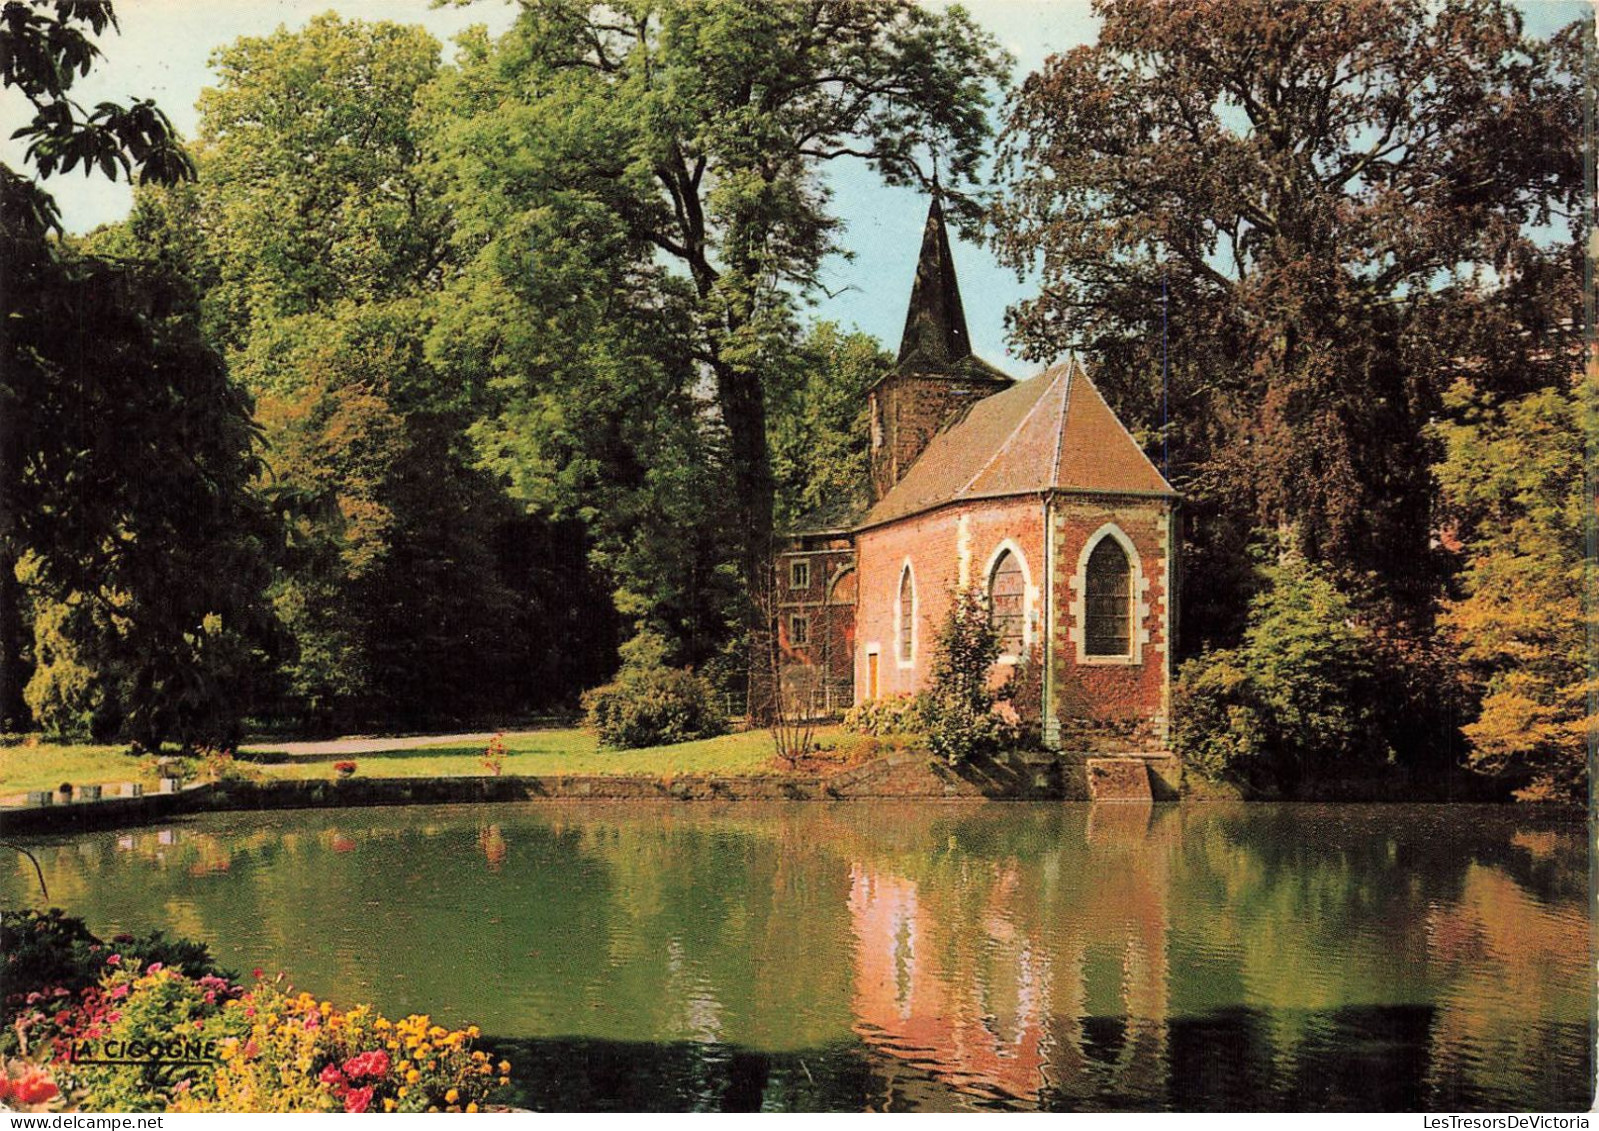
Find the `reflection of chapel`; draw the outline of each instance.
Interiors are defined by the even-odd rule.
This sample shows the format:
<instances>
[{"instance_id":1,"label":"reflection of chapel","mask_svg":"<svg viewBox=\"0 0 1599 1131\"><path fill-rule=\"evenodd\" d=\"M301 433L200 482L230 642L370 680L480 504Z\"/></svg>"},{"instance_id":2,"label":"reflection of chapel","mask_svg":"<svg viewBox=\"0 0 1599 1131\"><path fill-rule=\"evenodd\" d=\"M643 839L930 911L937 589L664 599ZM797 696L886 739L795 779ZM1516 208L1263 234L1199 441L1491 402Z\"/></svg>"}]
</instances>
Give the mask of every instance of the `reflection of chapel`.
<instances>
[{"instance_id":1,"label":"reflection of chapel","mask_svg":"<svg viewBox=\"0 0 1599 1131\"><path fill-rule=\"evenodd\" d=\"M865 513L794 533L778 567L784 693L822 710L925 689L929 682L934 640L956 589L977 585L986 595L1003 650L1000 665L1042 664L1046 739L1072 750L1164 751L1169 714L1176 496L1073 359L1019 383L972 355L942 211L936 197L928 216L897 365L870 390L871 504Z\"/></svg>"}]
</instances>

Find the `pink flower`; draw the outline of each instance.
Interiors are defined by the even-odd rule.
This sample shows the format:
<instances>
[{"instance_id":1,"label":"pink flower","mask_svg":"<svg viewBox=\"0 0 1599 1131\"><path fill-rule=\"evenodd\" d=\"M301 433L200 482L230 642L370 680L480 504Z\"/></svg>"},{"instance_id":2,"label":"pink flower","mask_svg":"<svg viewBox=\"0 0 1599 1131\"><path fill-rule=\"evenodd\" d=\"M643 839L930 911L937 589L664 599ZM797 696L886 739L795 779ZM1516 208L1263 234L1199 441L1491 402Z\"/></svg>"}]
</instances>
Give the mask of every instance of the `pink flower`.
<instances>
[{"instance_id":1,"label":"pink flower","mask_svg":"<svg viewBox=\"0 0 1599 1131\"><path fill-rule=\"evenodd\" d=\"M158 972L164 968L164 964L158 962L150 964L145 972L153 974Z\"/></svg>"},{"instance_id":2,"label":"pink flower","mask_svg":"<svg viewBox=\"0 0 1599 1131\"><path fill-rule=\"evenodd\" d=\"M112 953L106 960L107 965L116 966L121 964L122 956L118 953Z\"/></svg>"},{"instance_id":3,"label":"pink flower","mask_svg":"<svg viewBox=\"0 0 1599 1131\"><path fill-rule=\"evenodd\" d=\"M344 1075L337 1066L330 1064L323 1069L319 1076L322 1083L332 1086L337 1086L345 1083Z\"/></svg>"},{"instance_id":4,"label":"pink flower","mask_svg":"<svg viewBox=\"0 0 1599 1131\"><path fill-rule=\"evenodd\" d=\"M120 1000L126 998L129 993L129 986L126 984L118 984L110 989L108 996L114 1000Z\"/></svg>"},{"instance_id":5,"label":"pink flower","mask_svg":"<svg viewBox=\"0 0 1599 1131\"><path fill-rule=\"evenodd\" d=\"M347 1113L363 1113L367 1111L373 1096L374 1089L371 1085L360 1088L351 1088L345 1097L345 1109Z\"/></svg>"}]
</instances>

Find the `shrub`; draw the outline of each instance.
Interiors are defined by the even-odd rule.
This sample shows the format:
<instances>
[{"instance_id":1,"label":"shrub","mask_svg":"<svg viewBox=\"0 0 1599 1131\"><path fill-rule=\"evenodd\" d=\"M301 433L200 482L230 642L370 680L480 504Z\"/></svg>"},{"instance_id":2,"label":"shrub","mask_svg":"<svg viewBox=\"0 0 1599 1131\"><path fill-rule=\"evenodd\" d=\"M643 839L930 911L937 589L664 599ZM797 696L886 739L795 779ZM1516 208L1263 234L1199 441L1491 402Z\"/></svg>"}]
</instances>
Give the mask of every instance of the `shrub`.
<instances>
[{"instance_id":1,"label":"shrub","mask_svg":"<svg viewBox=\"0 0 1599 1131\"><path fill-rule=\"evenodd\" d=\"M1295 555L1259 567L1265 586L1251 603L1244 641L1239 649L1210 652L1183 665L1176 693L1174 744L1186 763L1203 775L1264 790L1293 791L1306 782L1364 774L1390 760L1375 708L1383 693L1373 660L1374 642L1370 631L1359 624L1353 604L1323 571Z\"/></svg>"},{"instance_id":2,"label":"shrub","mask_svg":"<svg viewBox=\"0 0 1599 1131\"><path fill-rule=\"evenodd\" d=\"M606 747L624 749L670 744L719 735L726 731L726 722L715 706L714 694L708 683L689 670L664 668L625 669L614 683L590 690L582 697L588 723Z\"/></svg>"},{"instance_id":3,"label":"shrub","mask_svg":"<svg viewBox=\"0 0 1599 1131\"><path fill-rule=\"evenodd\" d=\"M81 919L68 916L59 908L43 912L28 910L0 910L0 950L5 956L5 997L0 1006L4 1027L0 1032L0 1048L15 1047L14 1020L45 997L76 995L97 984L105 973L127 961L143 965L159 963L193 978L227 975L216 964L205 944L181 939L170 939L158 930L141 936L119 934L107 943L91 933Z\"/></svg>"},{"instance_id":4,"label":"shrub","mask_svg":"<svg viewBox=\"0 0 1599 1131\"><path fill-rule=\"evenodd\" d=\"M927 694L914 695L900 695L865 701L851 708L844 716L842 725L847 730L863 735L878 737L907 734L922 734L928 731L932 705Z\"/></svg>"},{"instance_id":5,"label":"shrub","mask_svg":"<svg viewBox=\"0 0 1599 1131\"><path fill-rule=\"evenodd\" d=\"M366 1005L344 1011L292 990L279 979L243 986L216 972L203 945L153 935L100 942L76 918L24 912L6 914L6 987L17 1003L10 1038L33 1049L33 1061L7 1056L0 1092L8 1102L47 1103L55 1087L91 1111L476 1111L508 1077L510 1065L471 1047L479 1035L476 1027L449 1031L421 1014L392 1023ZM78 1064L69 1055L77 1042L121 1041L132 1047L169 1047L180 1040L191 1046L215 1041L216 1063L203 1056L133 1064ZM137 952L166 955L172 962L136 957Z\"/></svg>"},{"instance_id":6,"label":"shrub","mask_svg":"<svg viewBox=\"0 0 1599 1131\"><path fill-rule=\"evenodd\" d=\"M1019 742L1018 728L995 713L994 707L1006 696L990 686L991 670L1000 653L1000 643L990 621L985 596L975 588L956 592L936 639L930 697L928 746L935 756L953 767Z\"/></svg>"}]
</instances>

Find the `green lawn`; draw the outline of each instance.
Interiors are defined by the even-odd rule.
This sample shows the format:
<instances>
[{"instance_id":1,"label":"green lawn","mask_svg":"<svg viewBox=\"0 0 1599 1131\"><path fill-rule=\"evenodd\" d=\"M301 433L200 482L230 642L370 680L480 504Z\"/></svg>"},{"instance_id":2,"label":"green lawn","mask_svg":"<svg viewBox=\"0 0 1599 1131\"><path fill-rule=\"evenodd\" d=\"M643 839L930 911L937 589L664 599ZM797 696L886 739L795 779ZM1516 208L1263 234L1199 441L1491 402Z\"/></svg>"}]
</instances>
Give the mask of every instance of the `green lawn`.
<instances>
[{"instance_id":1,"label":"green lawn","mask_svg":"<svg viewBox=\"0 0 1599 1131\"><path fill-rule=\"evenodd\" d=\"M772 738L763 730L668 746L624 751L600 750L593 734L572 728L507 736L504 774L535 776L598 774L657 777L702 773L748 775L774 770ZM153 758L129 758L121 747L38 744L0 747L0 796L55 787L67 780L75 785L139 780L152 788L156 779ZM334 777L333 763L347 759L357 763L357 776L377 778L452 776L487 776L481 745L412 748L378 753L328 755L257 767L263 775L284 780ZM819 734L819 738L836 739L836 727Z\"/></svg>"},{"instance_id":2,"label":"green lawn","mask_svg":"<svg viewBox=\"0 0 1599 1131\"><path fill-rule=\"evenodd\" d=\"M53 790L66 781L75 785L135 781L153 789L156 783L155 761L148 757L130 757L125 746L85 745L65 745L37 743L0 746L0 795L37 790Z\"/></svg>"}]
</instances>

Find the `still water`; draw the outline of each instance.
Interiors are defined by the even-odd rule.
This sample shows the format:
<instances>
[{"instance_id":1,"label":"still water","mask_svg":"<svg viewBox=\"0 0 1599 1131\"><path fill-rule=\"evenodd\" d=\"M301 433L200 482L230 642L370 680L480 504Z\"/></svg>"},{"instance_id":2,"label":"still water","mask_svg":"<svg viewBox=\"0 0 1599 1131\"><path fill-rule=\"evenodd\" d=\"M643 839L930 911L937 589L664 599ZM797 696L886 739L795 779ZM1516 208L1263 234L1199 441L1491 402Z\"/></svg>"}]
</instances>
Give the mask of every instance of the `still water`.
<instances>
[{"instance_id":1,"label":"still water","mask_svg":"<svg viewBox=\"0 0 1599 1131\"><path fill-rule=\"evenodd\" d=\"M233 968L280 970L316 994L480 1026L515 1064L519 1105L547 1109L1432 1109L1586 1110L1592 1098L1592 978L1585 824L1523 809L1446 806L728 805L539 804L208 815L153 828L49 839L38 852L55 903L85 917L100 934L157 927L206 941ZM39 902L30 866L19 858L0 883L7 904Z\"/></svg>"}]
</instances>

